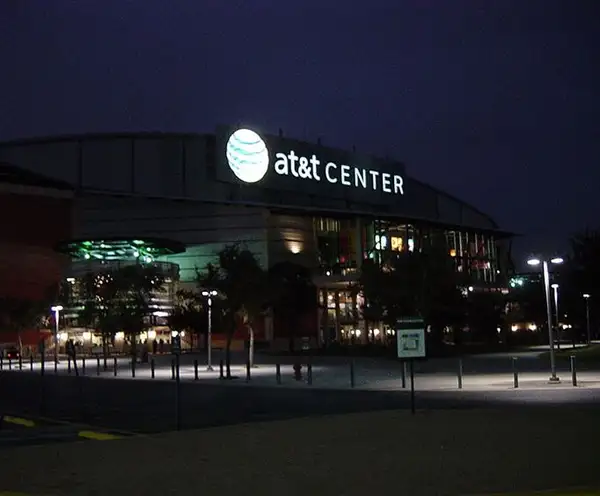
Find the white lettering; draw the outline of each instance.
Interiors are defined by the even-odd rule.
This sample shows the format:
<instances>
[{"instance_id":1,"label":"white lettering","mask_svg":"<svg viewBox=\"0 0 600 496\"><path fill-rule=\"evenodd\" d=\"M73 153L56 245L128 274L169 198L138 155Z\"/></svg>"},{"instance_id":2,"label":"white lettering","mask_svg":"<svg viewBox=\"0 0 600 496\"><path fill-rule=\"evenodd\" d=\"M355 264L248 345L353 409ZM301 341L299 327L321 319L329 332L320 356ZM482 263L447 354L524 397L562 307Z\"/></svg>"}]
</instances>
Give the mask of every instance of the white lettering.
<instances>
[{"instance_id":1,"label":"white lettering","mask_svg":"<svg viewBox=\"0 0 600 496\"><path fill-rule=\"evenodd\" d=\"M299 167L298 172L300 177L304 179L312 179L312 175L311 174L312 170L309 165L309 162L307 158L303 156L299 158Z\"/></svg>"},{"instance_id":2,"label":"white lettering","mask_svg":"<svg viewBox=\"0 0 600 496\"><path fill-rule=\"evenodd\" d=\"M350 171L350 167L347 165L342 165L340 166L341 172L341 183L346 186L350 186L351 184L349 180L350 174L349 169Z\"/></svg>"},{"instance_id":3,"label":"white lettering","mask_svg":"<svg viewBox=\"0 0 600 496\"><path fill-rule=\"evenodd\" d=\"M354 177L355 187L359 187L359 182L362 188L366 188L366 171L365 169L361 169L355 168L354 171Z\"/></svg>"},{"instance_id":4,"label":"white lettering","mask_svg":"<svg viewBox=\"0 0 600 496\"><path fill-rule=\"evenodd\" d=\"M391 193L391 175L388 173L382 173L382 187L383 191L387 193Z\"/></svg>"},{"instance_id":5,"label":"white lettering","mask_svg":"<svg viewBox=\"0 0 600 496\"><path fill-rule=\"evenodd\" d=\"M276 156L276 161L274 165L274 169L277 174L282 175L288 175L289 170L288 169L288 162L287 157L285 154L281 153L277 153Z\"/></svg>"},{"instance_id":6,"label":"white lettering","mask_svg":"<svg viewBox=\"0 0 600 496\"><path fill-rule=\"evenodd\" d=\"M403 185L403 179L402 177L398 175L394 175L393 179L394 191L395 194L399 193L404 196Z\"/></svg>"},{"instance_id":7,"label":"white lettering","mask_svg":"<svg viewBox=\"0 0 600 496\"><path fill-rule=\"evenodd\" d=\"M332 162L328 162L325 168L325 174L326 178L329 182L334 184L338 182L337 178L331 176L330 173L330 169L337 169L337 165Z\"/></svg>"},{"instance_id":8,"label":"white lettering","mask_svg":"<svg viewBox=\"0 0 600 496\"><path fill-rule=\"evenodd\" d=\"M312 166L312 174L315 180L320 181L321 179L318 173L317 167L320 165L320 162L314 154L313 154L310 160L310 162Z\"/></svg>"},{"instance_id":9,"label":"white lettering","mask_svg":"<svg viewBox=\"0 0 600 496\"><path fill-rule=\"evenodd\" d=\"M339 183L347 187L353 187L366 189L370 188L388 193L404 195L404 181L402 176L381 171L360 168L348 165L338 165L333 162L327 162L324 168L324 174L326 181L332 184ZM308 158L308 156L297 155L293 149L286 153L275 153L274 171L279 175L292 175L297 178L317 181L321 181L321 160L314 154Z\"/></svg>"},{"instance_id":10,"label":"white lettering","mask_svg":"<svg viewBox=\"0 0 600 496\"><path fill-rule=\"evenodd\" d=\"M379 175L379 171L369 170L369 172L372 178L372 189L375 190L377 189L377 176Z\"/></svg>"},{"instance_id":11,"label":"white lettering","mask_svg":"<svg viewBox=\"0 0 600 496\"><path fill-rule=\"evenodd\" d=\"M293 150L291 150L288 155L288 159L290 164L290 169L293 176L298 177L300 176L296 170L296 162L298 159L298 157Z\"/></svg>"}]
</instances>

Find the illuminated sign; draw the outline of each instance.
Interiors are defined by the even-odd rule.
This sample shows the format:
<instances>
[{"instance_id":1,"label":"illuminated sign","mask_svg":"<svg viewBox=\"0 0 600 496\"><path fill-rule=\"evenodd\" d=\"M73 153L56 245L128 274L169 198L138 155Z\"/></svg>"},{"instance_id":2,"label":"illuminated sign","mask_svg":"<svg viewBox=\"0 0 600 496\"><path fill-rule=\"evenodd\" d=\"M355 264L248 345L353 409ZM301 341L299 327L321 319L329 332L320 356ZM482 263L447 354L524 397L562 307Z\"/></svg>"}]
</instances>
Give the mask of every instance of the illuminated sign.
<instances>
[{"instance_id":1,"label":"illuminated sign","mask_svg":"<svg viewBox=\"0 0 600 496\"><path fill-rule=\"evenodd\" d=\"M226 154L229 167L237 178L246 183L254 183L259 181L264 177L268 170L269 162L269 154L265 143L257 133L248 129L239 129L232 134L229 139L226 146Z\"/></svg>"},{"instance_id":2,"label":"illuminated sign","mask_svg":"<svg viewBox=\"0 0 600 496\"><path fill-rule=\"evenodd\" d=\"M273 169L278 176L290 176L295 179L336 184L346 187L377 191L398 195L404 195L404 180L401 175L324 160L313 153L306 157L292 149L284 151L275 151ZM246 183L255 183L261 180L268 171L270 159L269 151L263 139L254 131L247 129L238 129L229 138L226 149L227 160L230 168L237 178Z\"/></svg>"}]
</instances>

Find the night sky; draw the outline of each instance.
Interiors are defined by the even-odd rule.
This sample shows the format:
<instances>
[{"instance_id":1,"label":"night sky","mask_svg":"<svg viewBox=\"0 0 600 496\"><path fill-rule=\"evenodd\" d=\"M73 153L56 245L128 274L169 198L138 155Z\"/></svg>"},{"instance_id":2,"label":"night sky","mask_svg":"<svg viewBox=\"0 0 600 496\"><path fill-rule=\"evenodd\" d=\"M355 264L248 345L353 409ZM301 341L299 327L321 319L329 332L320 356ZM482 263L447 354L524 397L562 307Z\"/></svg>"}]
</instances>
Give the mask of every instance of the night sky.
<instances>
[{"instance_id":1,"label":"night sky","mask_svg":"<svg viewBox=\"0 0 600 496\"><path fill-rule=\"evenodd\" d=\"M502 228L526 235L517 242L519 253L564 250L569 234L587 226L600 227L600 1L377 0L350 2L339 0L1 0L0 5L0 140L32 136L104 131L174 131L211 132L218 123L246 123L275 134L280 126L288 136L349 148L405 161L409 174L464 199L494 217Z\"/></svg>"}]
</instances>

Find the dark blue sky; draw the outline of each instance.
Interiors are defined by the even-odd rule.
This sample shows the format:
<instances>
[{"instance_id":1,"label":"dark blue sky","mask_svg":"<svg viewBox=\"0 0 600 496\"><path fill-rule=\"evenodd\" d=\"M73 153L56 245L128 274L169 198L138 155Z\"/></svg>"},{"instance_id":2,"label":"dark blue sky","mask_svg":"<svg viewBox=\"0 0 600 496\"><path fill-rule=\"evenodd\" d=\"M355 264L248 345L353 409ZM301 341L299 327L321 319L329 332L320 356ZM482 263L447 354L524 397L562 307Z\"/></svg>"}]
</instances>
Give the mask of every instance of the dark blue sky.
<instances>
[{"instance_id":1,"label":"dark blue sky","mask_svg":"<svg viewBox=\"0 0 600 496\"><path fill-rule=\"evenodd\" d=\"M275 133L280 126L286 135L342 147L356 146L361 151L403 159L410 175L453 193L494 216L503 228L528 235L518 243L521 251L564 249L569 233L587 226L600 226L600 69L600 1L509 0L386 0L347 2L340 0L128 0L1 0L0 5L0 139L53 134L124 130L211 131L217 123L245 122Z\"/></svg>"}]
</instances>

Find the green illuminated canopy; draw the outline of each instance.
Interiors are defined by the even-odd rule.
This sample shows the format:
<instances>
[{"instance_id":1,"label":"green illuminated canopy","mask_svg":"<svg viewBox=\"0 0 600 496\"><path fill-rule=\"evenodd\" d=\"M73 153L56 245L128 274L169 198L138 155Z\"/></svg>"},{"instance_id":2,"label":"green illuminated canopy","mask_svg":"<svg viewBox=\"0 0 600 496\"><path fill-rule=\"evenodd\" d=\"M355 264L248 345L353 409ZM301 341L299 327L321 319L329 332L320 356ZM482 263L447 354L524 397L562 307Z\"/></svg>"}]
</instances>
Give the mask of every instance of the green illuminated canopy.
<instances>
[{"instance_id":1,"label":"green illuminated canopy","mask_svg":"<svg viewBox=\"0 0 600 496\"><path fill-rule=\"evenodd\" d=\"M154 238L126 239L110 238L112 239L84 240L73 240L62 243L57 247L57 251L70 255L73 259L90 260L120 261L133 260L137 259L143 262L149 263L154 261L157 257L185 252L185 246L181 243L170 240Z\"/></svg>"}]
</instances>

